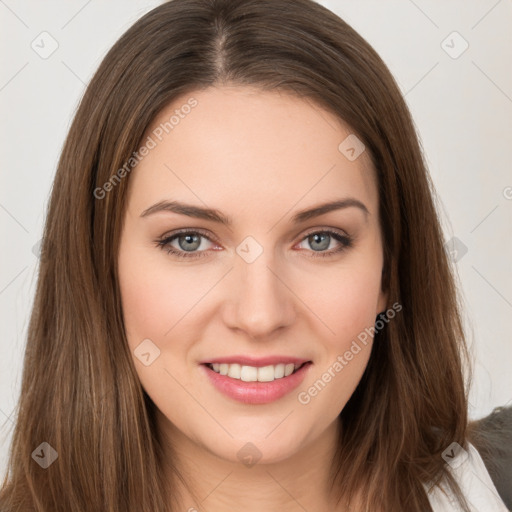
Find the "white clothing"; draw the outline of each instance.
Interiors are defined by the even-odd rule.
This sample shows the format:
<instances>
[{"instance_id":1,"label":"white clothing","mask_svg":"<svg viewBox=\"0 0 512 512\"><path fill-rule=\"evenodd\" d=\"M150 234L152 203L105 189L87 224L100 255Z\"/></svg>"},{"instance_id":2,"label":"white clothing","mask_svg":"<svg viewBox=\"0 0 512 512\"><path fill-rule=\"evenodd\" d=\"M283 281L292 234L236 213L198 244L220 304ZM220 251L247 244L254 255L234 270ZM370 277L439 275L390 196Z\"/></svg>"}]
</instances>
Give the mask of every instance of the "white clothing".
<instances>
[{"instance_id":1,"label":"white clothing","mask_svg":"<svg viewBox=\"0 0 512 512\"><path fill-rule=\"evenodd\" d=\"M443 453L443 457L447 462L450 470L459 484L471 510L475 512L509 512L499 495L495 487L480 455L472 444L468 442L468 452L459 445L454 443ZM429 494L430 504L435 512L458 512L462 510L456 499L447 486L443 485L444 493L437 487L433 488Z\"/></svg>"}]
</instances>

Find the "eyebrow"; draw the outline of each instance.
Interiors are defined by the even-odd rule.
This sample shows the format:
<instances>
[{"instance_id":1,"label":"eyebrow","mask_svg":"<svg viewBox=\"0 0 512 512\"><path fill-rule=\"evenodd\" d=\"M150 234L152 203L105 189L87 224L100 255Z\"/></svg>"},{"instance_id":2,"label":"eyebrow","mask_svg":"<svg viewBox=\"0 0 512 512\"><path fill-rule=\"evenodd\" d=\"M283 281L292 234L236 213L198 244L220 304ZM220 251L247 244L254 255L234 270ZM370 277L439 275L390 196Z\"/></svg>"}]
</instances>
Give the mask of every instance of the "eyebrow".
<instances>
[{"instance_id":1,"label":"eyebrow","mask_svg":"<svg viewBox=\"0 0 512 512\"><path fill-rule=\"evenodd\" d=\"M160 212L166 211L201 219L216 222L231 227L233 223L230 218L222 214L219 210L197 206L176 201L171 201L163 200L146 209L141 213L140 217L145 217ZM354 198L346 198L321 204L299 212L294 215L290 221L294 224L298 224L321 215L337 210L355 207L359 209L368 217L369 211L367 207L360 201Z\"/></svg>"}]
</instances>

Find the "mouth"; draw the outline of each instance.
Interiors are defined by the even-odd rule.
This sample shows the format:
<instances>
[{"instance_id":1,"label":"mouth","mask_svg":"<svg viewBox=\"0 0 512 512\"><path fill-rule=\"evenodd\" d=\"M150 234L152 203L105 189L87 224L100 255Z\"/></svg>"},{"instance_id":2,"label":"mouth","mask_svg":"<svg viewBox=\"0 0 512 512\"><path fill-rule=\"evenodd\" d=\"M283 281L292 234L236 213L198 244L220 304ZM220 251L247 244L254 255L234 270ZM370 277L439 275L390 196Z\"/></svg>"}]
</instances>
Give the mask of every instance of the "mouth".
<instances>
[{"instance_id":1,"label":"mouth","mask_svg":"<svg viewBox=\"0 0 512 512\"><path fill-rule=\"evenodd\" d=\"M280 363L274 365L258 366L243 365L239 363L213 362L200 363L200 367L206 375L207 381L218 391L227 397L241 403L254 405L259 404L265 404L276 401L289 394L302 383L313 363L309 361Z\"/></svg>"}]
</instances>

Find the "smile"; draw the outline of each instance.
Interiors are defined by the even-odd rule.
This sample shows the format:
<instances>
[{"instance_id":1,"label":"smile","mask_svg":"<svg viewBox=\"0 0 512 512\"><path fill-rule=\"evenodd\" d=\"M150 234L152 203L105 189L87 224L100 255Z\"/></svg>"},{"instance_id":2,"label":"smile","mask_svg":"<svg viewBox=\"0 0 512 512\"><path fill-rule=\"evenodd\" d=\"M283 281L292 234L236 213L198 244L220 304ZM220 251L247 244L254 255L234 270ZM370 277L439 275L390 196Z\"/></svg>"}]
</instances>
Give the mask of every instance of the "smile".
<instances>
[{"instance_id":1,"label":"smile","mask_svg":"<svg viewBox=\"0 0 512 512\"><path fill-rule=\"evenodd\" d=\"M230 399L246 404L264 404L273 402L289 394L301 384L305 378L309 369L313 363L310 361L301 363L282 363L257 367L235 363L202 363L199 368L206 374L207 380L215 389Z\"/></svg>"}]
</instances>

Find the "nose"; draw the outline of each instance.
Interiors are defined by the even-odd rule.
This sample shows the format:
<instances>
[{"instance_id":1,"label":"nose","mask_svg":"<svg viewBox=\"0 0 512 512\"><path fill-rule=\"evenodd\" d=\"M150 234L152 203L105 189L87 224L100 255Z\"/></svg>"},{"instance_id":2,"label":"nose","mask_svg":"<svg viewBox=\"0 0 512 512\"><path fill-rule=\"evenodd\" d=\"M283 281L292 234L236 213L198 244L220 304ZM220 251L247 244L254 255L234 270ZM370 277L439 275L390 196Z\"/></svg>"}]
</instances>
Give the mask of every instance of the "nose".
<instances>
[{"instance_id":1,"label":"nose","mask_svg":"<svg viewBox=\"0 0 512 512\"><path fill-rule=\"evenodd\" d=\"M295 307L295 296L286 280L282 266L277 266L274 260L264 251L254 262L248 263L241 258L237 258L227 286L229 295L228 307L225 308L225 322L231 329L240 330L250 337L256 339L270 338L274 332L290 325L294 322L296 314Z\"/></svg>"}]
</instances>

